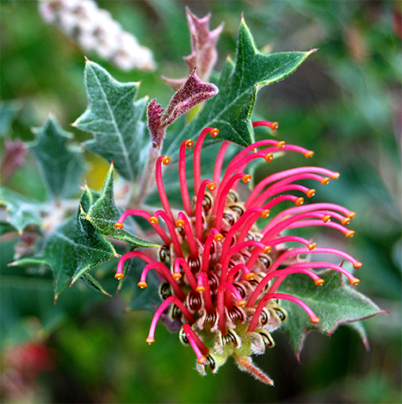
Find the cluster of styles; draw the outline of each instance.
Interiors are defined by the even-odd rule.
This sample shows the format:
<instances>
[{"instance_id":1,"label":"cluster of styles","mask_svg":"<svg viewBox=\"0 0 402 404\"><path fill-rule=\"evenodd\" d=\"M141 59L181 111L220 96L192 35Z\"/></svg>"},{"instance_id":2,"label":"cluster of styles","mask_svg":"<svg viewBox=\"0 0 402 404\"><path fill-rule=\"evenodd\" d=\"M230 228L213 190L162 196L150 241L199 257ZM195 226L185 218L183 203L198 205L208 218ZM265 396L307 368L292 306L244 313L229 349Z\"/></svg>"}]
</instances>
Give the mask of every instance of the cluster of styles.
<instances>
[{"instance_id":1,"label":"cluster of styles","mask_svg":"<svg viewBox=\"0 0 402 404\"><path fill-rule=\"evenodd\" d=\"M276 152L291 151L301 153L307 158L313 155L312 151L277 140L261 140L244 149L234 157L222 175L222 166L226 150L230 142L223 142L216 160L212 181L208 179L201 181L200 153L206 135L219 136L219 129L208 127L201 132L194 146L193 165L195 195L191 199L187 188L185 151L193 147L193 140L183 141L180 147L178 173L184 210L174 215L165 192L162 175L162 166L170 163L169 156L161 156L156 160L155 179L163 208L152 215L144 210L128 209L114 226L122 230L126 218L131 215L140 216L147 219L164 243L159 252L159 262L142 252L132 250L121 257L115 277L120 280L123 276L123 264L128 259L138 257L146 263L137 286L147 288L146 278L150 270L156 271L163 280L159 290L163 302L156 311L146 341L153 344L156 325L161 317L171 330L179 330L180 342L191 345L197 357L197 368L203 375L207 366L215 373L231 354L241 369L249 372L265 383L272 384L272 380L253 364L250 355L263 353L275 345L271 335L288 317L279 300L289 300L301 306L314 324L321 321L304 302L293 296L276 291L287 276L297 273L307 274L318 287L325 281L310 269L329 268L346 275L352 285L360 281L341 266L326 262L304 262L298 257L309 254L334 254L352 263L355 269L363 265L351 256L337 249L322 247L300 237L281 234L286 230L311 226L323 226L336 229L350 238L355 232L345 227L356 214L341 206L329 203L303 204L305 198L284 193L288 191L300 191L310 198L316 191L295 183L301 180L311 179L324 184L339 177L339 173L315 166L301 167L271 174L258 184L245 201L240 201L236 189L239 182L248 183L252 176L244 173L248 164L257 159L272 160ZM271 208L284 201L292 201L295 205L268 219ZM258 121L253 126L264 125L276 130L277 122ZM267 219L262 230L256 223L259 218ZM284 247L290 242L300 243L301 247L295 248ZM166 222L167 232L159 225L159 218Z\"/></svg>"}]
</instances>

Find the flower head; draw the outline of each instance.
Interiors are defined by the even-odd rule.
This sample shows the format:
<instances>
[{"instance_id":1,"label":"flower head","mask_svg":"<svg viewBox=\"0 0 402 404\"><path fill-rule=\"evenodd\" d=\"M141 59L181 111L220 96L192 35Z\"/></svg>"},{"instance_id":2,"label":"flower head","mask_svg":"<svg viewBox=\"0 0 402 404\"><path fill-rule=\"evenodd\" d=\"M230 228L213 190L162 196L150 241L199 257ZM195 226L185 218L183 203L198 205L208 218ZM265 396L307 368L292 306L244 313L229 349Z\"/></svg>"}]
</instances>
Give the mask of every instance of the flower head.
<instances>
[{"instance_id":1,"label":"flower head","mask_svg":"<svg viewBox=\"0 0 402 404\"><path fill-rule=\"evenodd\" d=\"M279 151L291 151L303 154L308 159L314 153L301 147L270 139L258 141L244 149L233 158L223 173L222 166L229 141L223 142L216 159L212 181L208 179L202 180L200 157L205 136L218 137L219 129L208 127L201 132L195 144L192 140L183 141L179 152L178 173L184 210L176 215L172 210L164 188L161 166L170 164L169 156L161 156L157 159L155 171L156 182L163 209L157 211L152 215L144 210L132 209L125 211L114 227L123 228L124 220L130 215L142 216L147 219L164 243L159 253L159 262L142 252L132 251L121 257L115 277L120 280L123 276L123 264L127 259L138 257L146 263L138 283L141 288L147 287L147 275L150 270L155 270L164 281L160 287L160 295L163 301L154 315L146 342L150 344L155 341L155 330L159 319L168 313L172 324L178 325L180 342L192 347L197 358L197 369L204 375L208 366L214 373L232 355L241 370L247 371L266 384L273 384L272 380L252 363L251 354L263 354L266 349L275 346L271 335L289 316L281 305L281 300L288 300L302 307L310 318L311 324L321 321L306 303L294 296L278 292L279 287L286 277L296 273L306 274L318 287L324 282L312 269L327 268L341 272L353 285L360 281L341 266L328 262L309 262L300 258L308 254L330 254L351 262L356 269L363 265L347 253L336 249L318 246L310 240L291 235L290 229L314 226L332 227L350 238L354 233L345 226L355 214L342 206L326 203L303 205L304 197L292 194L296 192L310 198L316 191L299 184L300 180L309 179L325 184L339 177L339 173L313 166L296 168L269 175L254 188L245 201L241 201L235 190L239 182L248 183L252 176L245 173L248 165L256 159L262 159L269 163ZM194 197L190 198L187 185L185 154L193 146ZM282 211L274 217L270 217L270 209L289 200L296 205ZM253 126L267 126L274 130L279 126L274 122L258 121ZM264 225L262 229L256 224L259 218ZM288 243L298 243L300 247L292 248ZM162 228L160 219L167 225Z\"/></svg>"}]
</instances>

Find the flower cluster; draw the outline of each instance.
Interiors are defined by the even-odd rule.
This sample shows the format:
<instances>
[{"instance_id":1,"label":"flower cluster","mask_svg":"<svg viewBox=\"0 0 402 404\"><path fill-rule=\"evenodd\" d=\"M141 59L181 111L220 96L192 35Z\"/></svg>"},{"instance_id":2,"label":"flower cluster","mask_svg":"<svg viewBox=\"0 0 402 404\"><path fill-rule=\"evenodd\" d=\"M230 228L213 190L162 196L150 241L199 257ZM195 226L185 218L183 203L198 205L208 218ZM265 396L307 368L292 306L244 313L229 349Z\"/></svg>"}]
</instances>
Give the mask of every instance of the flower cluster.
<instances>
[{"instance_id":1,"label":"flower cluster","mask_svg":"<svg viewBox=\"0 0 402 404\"><path fill-rule=\"evenodd\" d=\"M278 292L278 288L287 276L297 273L306 274L318 287L324 282L313 269L328 268L344 274L353 285L360 281L341 266L328 262L308 262L303 256L311 254L331 254L351 262L355 269L363 265L347 253L332 248L320 247L309 240L290 234L289 230L302 227L323 226L335 229L350 237L355 233L345 227L356 214L341 206L330 203L303 204L304 197L289 194L296 190L310 198L316 191L299 184L301 180L309 179L324 184L339 177L339 173L318 167L310 166L291 169L270 175L258 184L245 201L240 201L236 189L239 182L248 183L252 176L245 173L248 164L260 158L270 163L276 153L290 151L300 153L309 159L314 153L301 147L271 139L261 140L245 148L233 158L222 175L225 154L230 142L223 142L217 157L212 180L201 180L200 154L205 137L209 134L213 137L219 136L219 129L208 127L201 132L194 146L193 140L182 141L179 153L178 172L184 211L174 215L165 191L162 176L162 166L170 163L169 156L160 156L156 163L155 175L157 187L163 208L153 214L139 209L131 209L124 212L114 227L121 229L126 218L131 215L146 218L165 243L159 253L159 262L141 251L131 251L121 257L115 277L119 279L124 277L123 266L126 259L139 258L146 263L138 283L139 288L147 287L147 274L152 269L164 280L159 289L163 302L155 312L146 341L150 344L154 342L157 322L170 320L169 328L178 330L181 342L192 347L197 358L197 369L204 375L208 366L214 373L232 355L241 370L248 371L264 383L273 384L272 380L253 364L250 355L263 353L275 345L271 335L288 317L280 300L288 300L302 307L314 324L321 321L308 305L295 296ZM185 154L193 146L194 197L190 198L187 185ZM284 210L269 220L270 209L285 201L293 202L295 206ZM252 126L268 126L275 131L277 122L255 121ZM255 224L260 217L267 222L262 230ZM298 243L301 247L291 248L288 243ZM166 226L159 225L160 218Z\"/></svg>"},{"instance_id":2,"label":"flower cluster","mask_svg":"<svg viewBox=\"0 0 402 404\"><path fill-rule=\"evenodd\" d=\"M141 46L133 35L124 31L118 22L113 20L109 12L99 8L93 0L42 0L40 3L40 11L43 17L46 22L56 24L64 32L75 39L86 52L97 52L100 57L110 61L122 70L130 70L136 68L142 70L151 70L155 68L155 64L153 60L152 53L148 48Z\"/></svg>"}]
</instances>

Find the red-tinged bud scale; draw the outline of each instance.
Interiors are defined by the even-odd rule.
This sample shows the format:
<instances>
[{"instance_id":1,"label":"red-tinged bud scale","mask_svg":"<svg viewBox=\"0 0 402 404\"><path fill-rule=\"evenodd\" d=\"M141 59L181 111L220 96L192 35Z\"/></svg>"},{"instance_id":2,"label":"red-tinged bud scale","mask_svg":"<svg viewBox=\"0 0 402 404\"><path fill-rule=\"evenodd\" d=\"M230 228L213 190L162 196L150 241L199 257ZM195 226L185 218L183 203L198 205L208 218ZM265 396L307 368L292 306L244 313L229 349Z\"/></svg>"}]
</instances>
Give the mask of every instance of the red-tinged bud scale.
<instances>
[{"instance_id":1,"label":"red-tinged bud scale","mask_svg":"<svg viewBox=\"0 0 402 404\"><path fill-rule=\"evenodd\" d=\"M194 197L190 199L187 186L185 150L194 147L194 140L184 140L180 147L178 174L184 211L174 215L163 185L161 164L168 165L171 161L168 156L158 158L155 172L158 189L163 208L152 214L134 209L124 212L114 227L122 230L124 221L129 215L144 216L153 226L165 244L160 253L160 262L141 252L130 252L121 257L115 278L123 278L123 264L126 259L138 257L146 264L138 284L141 289L147 287L146 278L148 271L154 269L165 282L162 296L164 300L155 313L146 342L150 344L155 341L156 326L161 315L181 323L180 340L183 344L191 346L197 358L196 368L204 375L208 367L215 373L232 355L241 369L247 371L266 384L273 384L272 380L252 363L250 355L263 353L266 347L271 348L275 345L270 333L278 329L288 316L281 304L284 299L300 306L314 325L321 321L307 304L294 296L278 292L278 288L286 277L296 273L306 275L306 282L314 282L318 288L325 282L313 271L324 267L344 274L353 286L360 281L342 267L342 260L348 260L356 270L363 264L343 251L324 247L317 247L317 243L289 234L292 228L322 226L341 231L348 238L355 232L344 227L356 214L341 206L329 203L303 204L304 198L299 195L290 195L284 192L304 193L310 199L317 192L294 182L309 179L325 184L339 177L339 173L318 167L301 167L272 174L263 180L253 189L245 202L241 201L235 190L239 183L249 184L253 176L246 174L248 164L259 157L271 162L276 152L298 152L308 158L313 156L313 152L284 142L269 139L256 142L233 157L226 170L222 172L224 156L230 142L224 142L217 157L212 181L201 178L201 151L205 136L219 137L219 129L207 127L203 130L195 143L193 159ZM306 262L297 258L308 254L331 254L339 257L340 265L329 262ZM255 121L253 127L266 126L275 131L277 122ZM271 218L271 206L291 205ZM298 243L303 247L293 247L287 243ZM164 222L160 225L158 217Z\"/></svg>"}]
</instances>

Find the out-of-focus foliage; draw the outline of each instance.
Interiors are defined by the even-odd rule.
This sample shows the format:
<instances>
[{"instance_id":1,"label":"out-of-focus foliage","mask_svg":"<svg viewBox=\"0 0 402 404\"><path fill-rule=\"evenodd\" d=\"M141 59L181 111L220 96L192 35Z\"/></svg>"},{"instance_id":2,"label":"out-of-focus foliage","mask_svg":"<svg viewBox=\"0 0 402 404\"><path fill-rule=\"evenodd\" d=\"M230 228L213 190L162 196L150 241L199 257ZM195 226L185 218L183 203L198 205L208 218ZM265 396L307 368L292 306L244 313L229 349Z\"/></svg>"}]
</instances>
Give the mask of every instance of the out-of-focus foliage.
<instances>
[{"instance_id":1,"label":"out-of-focus foliage","mask_svg":"<svg viewBox=\"0 0 402 404\"><path fill-rule=\"evenodd\" d=\"M6 268L13 259L13 248L26 254L36 243L28 234L21 242L11 235L2 238L1 270L1 334L5 347L31 339L45 342L53 357L54 366L37 381L30 401L71 402L305 402L320 403L347 402L392 403L400 402L401 367L400 312L401 282L400 140L401 126L401 40L396 31L395 17L401 6L400 1L220 1L195 1L150 0L138 2L109 1L97 3L154 52L159 69L152 73L133 71L125 74L93 55L87 55L107 68L121 82L143 81L137 96L154 95L162 105L167 105L172 92L159 75L180 79L188 71L181 57L189 54L190 44L184 9L186 4L199 16L211 11L213 27L225 20L225 27L218 45L220 53L217 70L221 69L228 53L234 58L236 38L241 11L252 29L257 47L267 52L318 49L289 79L259 91L255 116L280 122L277 137L315 151L314 164L341 172L339 180L317 190L316 200L332 200L358 213L352 224L357 235L348 244L348 251L364 263L359 272L359 289L391 314L367 321L370 352L366 352L357 335L343 326L329 340L316 333L309 335L299 364L295 359L289 341L276 335L277 348L256 361L276 380L276 388L269 389L246 377L231 366L223 367L216 376L204 378L189 370L193 362L193 353L179 344L176 337L159 326L156 344L149 347L144 343L151 314L139 312L121 314L130 297L125 290L111 299L91 291L71 291L60 296L58 304L53 306L52 281L48 275L26 274L24 268ZM84 56L77 45L54 27L46 25L39 16L36 2L0 2L1 33L1 96L3 100L18 100L8 115L11 126L0 130L14 139L34 140L30 127L40 127L52 111L64 128L73 123L86 107L83 72ZM12 176L7 185L16 192L41 201L47 200L38 169L32 156L28 155L25 166ZM98 191L109 167L93 154L86 154L92 165L85 174L89 187ZM110 278L112 262L99 267L95 279ZM301 157L288 156L289 167L279 158L269 169L288 168ZM12 366L5 359L0 383L7 383L7 370ZM72 128L77 141L89 140L85 134ZM344 239L331 239L332 245L343 245ZM265 129L258 129L257 136L266 136ZM257 168L256 178L266 175ZM89 308L77 316L83 306Z\"/></svg>"}]
</instances>

